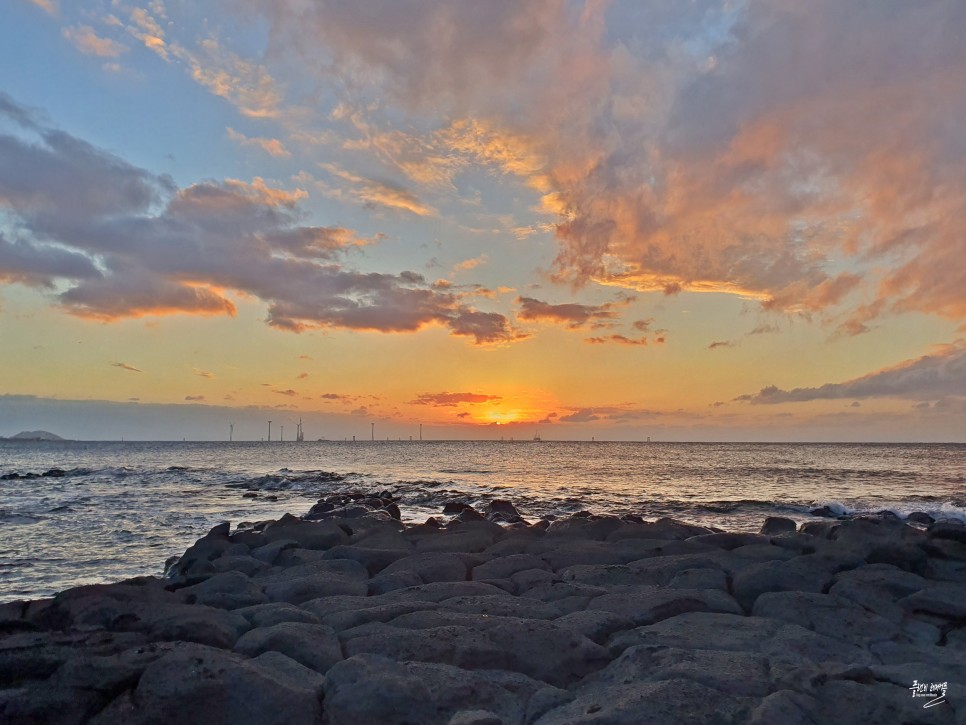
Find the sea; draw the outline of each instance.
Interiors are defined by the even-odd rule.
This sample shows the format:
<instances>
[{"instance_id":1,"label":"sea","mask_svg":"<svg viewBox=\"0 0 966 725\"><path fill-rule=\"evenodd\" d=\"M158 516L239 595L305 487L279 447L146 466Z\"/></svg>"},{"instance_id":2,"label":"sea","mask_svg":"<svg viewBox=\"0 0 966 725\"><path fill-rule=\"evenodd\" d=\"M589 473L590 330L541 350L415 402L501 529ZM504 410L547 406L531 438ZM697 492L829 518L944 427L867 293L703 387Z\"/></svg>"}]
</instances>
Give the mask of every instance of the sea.
<instances>
[{"instance_id":1,"label":"sea","mask_svg":"<svg viewBox=\"0 0 966 725\"><path fill-rule=\"evenodd\" d=\"M901 515L921 510L935 517L966 520L966 444L786 444L515 441L122 442L0 442L0 601L46 597L68 587L162 573L164 564L221 521L239 524L277 518L287 512L301 516L320 497L346 491L393 492L407 522L420 522L440 512L450 499L480 505L497 498L511 500L526 519L536 520L545 515L564 516L583 510L599 514L636 514L650 520L665 516L734 531L757 531L766 515L780 515L804 522L816 507L827 506L840 515L889 510Z\"/></svg>"}]
</instances>

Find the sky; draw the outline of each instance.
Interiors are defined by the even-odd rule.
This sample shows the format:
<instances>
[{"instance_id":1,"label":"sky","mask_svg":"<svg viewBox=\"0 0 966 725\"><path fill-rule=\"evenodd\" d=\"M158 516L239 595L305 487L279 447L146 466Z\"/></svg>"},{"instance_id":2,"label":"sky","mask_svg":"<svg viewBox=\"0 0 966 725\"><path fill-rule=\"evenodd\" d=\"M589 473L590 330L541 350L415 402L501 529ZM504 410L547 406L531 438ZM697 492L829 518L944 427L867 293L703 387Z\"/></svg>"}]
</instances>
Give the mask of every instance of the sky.
<instances>
[{"instance_id":1,"label":"sky","mask_svg":"<svg viewBox=\"0 0 966 725\"><path fill-rule=\"evenodd\" d=\"M966 441L966 77L966 4L955 0L587 0L371 0L350 3L333 0L9 0L0 5L0 436L41 428L76 439L221 439L254 440L293 434L301 418L307 439L426 437L472 439L803 441Z\"/></svg>"}]
</instances>

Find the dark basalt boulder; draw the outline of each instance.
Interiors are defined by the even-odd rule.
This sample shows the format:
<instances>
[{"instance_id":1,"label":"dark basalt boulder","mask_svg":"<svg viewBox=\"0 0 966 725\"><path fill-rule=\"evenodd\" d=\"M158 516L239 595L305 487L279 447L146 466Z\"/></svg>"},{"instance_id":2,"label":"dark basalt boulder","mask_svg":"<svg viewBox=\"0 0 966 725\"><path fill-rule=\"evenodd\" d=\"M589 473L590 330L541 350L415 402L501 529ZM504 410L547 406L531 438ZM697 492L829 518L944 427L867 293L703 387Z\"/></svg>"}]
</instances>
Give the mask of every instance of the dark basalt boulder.
<instances>
[{"instance_id":1,"label":"dark basalt boulder","mask_svg":"<svg viewBox=\"0 0 966 725\"><path fill-rule=\"evenodd\" d=\"M792 533L796 531L797 526L794 520L783 517L770 516L765 519L760 530L761 534L770 536L779 535L785 533Z\"/></svg>"}]
</instances>

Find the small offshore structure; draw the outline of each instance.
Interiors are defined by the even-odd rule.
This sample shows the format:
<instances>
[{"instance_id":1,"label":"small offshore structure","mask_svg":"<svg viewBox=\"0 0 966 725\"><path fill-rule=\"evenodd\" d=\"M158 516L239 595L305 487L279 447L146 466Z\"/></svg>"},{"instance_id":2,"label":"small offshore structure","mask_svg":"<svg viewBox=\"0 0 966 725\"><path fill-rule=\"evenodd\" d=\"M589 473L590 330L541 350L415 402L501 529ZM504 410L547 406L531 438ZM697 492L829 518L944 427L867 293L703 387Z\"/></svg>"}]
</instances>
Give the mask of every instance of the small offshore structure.
<instances>
[{"instance_id":1,"label":"small offshore structure","mask_svg":"<svg viewBox=\"0 0 966 725\"><path fill-rule=\"evenodd\" d=\"M304 433L302 425L302 420L300 417L297 427L296 442L304 442Z\"/></svg>"}]
</instances>

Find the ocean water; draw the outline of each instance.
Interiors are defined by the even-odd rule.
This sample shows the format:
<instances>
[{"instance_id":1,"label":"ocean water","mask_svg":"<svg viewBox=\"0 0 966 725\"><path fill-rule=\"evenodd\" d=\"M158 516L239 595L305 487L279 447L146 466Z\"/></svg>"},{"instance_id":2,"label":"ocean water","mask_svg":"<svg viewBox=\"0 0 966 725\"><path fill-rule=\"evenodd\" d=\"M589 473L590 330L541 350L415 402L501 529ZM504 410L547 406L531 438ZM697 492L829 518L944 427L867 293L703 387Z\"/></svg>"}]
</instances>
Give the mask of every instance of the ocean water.
<instances>
[{"instance_id":1,"label":"ocean water","mask_svg":"<svg viewBox=\"0 0 966 725\"><path fill-rule=\"evenodd\" d=\"M0 601L47 596L66 587L160 573L167 558L178 554L218 522L229 520L233 525L306 512L319 496L346 491L394 491L406 521L423 521L453 498L479 504L495 498L511 499L528 519L587 510L597 513L638 514L650 519L667 516L733 530L756 531L766 515L781 515L805 521L813 508L824 504L844 513L891 510L902 515L918 510L939 517L966 519L966 445L806 444L707 444L596 442L263 442L208 443L0 442L0 474L41 474L57 467L65 476L0 480Z\"/></svg>"}]
</instances>

